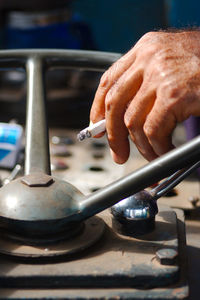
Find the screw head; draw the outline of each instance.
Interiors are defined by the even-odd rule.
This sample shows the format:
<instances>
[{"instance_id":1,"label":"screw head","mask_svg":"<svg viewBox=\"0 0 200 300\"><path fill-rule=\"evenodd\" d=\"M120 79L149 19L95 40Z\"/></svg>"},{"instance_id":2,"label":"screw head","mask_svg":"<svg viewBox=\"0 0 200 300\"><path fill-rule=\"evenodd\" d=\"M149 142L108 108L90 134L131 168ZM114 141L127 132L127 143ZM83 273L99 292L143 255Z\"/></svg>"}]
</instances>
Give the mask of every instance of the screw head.
<instances>
[{"instance_id":1,"label":"screw head","mask_svg":"<svg viewBox=\"0 0 200 300\"><path fill-rule=\"evenodd\" d=\"M23 183L29 186L30 187L35 187L48 186L53 183L53 178L50 176L46 174L38 172L24 176L21 180L22 182Z\"/></svg>"},{"instance_id":2,"label":"screw head","mask_svg":"<svg viewBox=\"0 0 200 300\"><path fill-rule=\"evenodd\" d=\"M159 249L156 253L156 257L160 264L165 265L174 265L176 261L177 255L178 257L178 252L176 250L168 248L162 248L164 249Z\"/></svg>"}]
</instances>

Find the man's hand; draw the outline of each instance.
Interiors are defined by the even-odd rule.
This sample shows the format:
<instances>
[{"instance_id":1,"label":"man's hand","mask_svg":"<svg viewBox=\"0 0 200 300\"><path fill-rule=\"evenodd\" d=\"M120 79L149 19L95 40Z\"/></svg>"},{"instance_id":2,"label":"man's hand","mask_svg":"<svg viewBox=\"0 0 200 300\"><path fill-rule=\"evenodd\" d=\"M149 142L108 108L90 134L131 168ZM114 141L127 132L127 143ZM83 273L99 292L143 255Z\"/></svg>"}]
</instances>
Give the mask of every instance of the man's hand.
<instances>
[{"instance_id":1,"label":"man's hand","mask_svg":"<svg viewBox=\"0 0 200 300\"><path fill-rule=\"evenodd\" d=\"M106 127L108 139L114 161L121 164L125 162L129 156L129 146L128 135L134 143L141 153L146 159L151 160L173 148L171 137L173 130L178 122L182 122L191 115L200 116L200 31L186 31L184 32L151 32L144 35L131 50L111 66L103 75L96 93L92 107L90 116L93 123L94 123L106 117Z\"/></svg>"}]
</instances>

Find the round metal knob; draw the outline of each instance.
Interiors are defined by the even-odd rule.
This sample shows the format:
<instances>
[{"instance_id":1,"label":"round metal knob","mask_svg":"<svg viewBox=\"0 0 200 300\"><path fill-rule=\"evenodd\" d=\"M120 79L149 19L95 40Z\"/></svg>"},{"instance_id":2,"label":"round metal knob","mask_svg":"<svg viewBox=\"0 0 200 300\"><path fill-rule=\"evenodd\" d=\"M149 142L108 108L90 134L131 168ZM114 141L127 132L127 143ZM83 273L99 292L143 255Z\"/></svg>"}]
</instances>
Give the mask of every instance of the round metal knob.
<instances>
[{"instance_id":1,"label":"round metal knob","mask_svg":"<svg viewBox=\"0 0 200 300\"><path fill-rule=\"evenodd\" d=\"M113 206L112 205L111 211L115 219L113 223L116 229L120 231L124 234L133 235L139 235L144 234L152 230L153 230L155 222L155 215L157 214L158 210L156 201L148 191L144 190L129 197L124 199ZM115 223L116 220L120 224Z\"/></svg>"}]
</instances>

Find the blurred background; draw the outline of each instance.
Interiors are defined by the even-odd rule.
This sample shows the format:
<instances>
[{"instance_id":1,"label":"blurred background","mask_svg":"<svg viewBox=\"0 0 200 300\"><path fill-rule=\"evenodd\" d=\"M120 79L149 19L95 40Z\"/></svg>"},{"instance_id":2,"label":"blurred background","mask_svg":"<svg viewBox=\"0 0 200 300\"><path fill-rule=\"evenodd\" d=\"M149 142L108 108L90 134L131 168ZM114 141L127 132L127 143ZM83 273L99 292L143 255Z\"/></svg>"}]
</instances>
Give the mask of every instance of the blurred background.
<instances>
[{"instance_id":1,"label":"blurred background","mask_svg":"<svg viewBox=\"0 0 200 300\"><path fill-rule=\"evenodd\" d=\"M184 27L199 26L200 22L199 14L200 4L198 0L127 0L103 0L99 1L89 0L60 0L56 1L38 0L21 1L13 0L0 0L1 28L0 48L15 48L58 48L81 49L97 49L103 51L111 51L125 53L145 32L162 28L174 27L179 28Z\"/></svg>"},{"instance_id":2,"label":"blurred background","mask_svg":"<svg viewBox=\"0 0 200 300\"><path fill-rule=\"evenodd\" d=\"M40 48L53 48L93 50L126 53L144 33L153 30L166 29L173 26L177 28L199 26L200 22L199 12L200 8L200 2L196 0L107 0L96 1L92 0L59 0L55 1L49 0L0 0L0 49ZM46 78L47 90L48 110L50 121L53 125L61 125L77 127L84 126L88 121L89 109L101 74L74 70L47 71ZM25 112L25 74L17 69L12 71L0 71L0 120L6 121L16 116L20 122L24 122ZM75 121L74 115L79 110L79 122Z\"/></svg>"}]
</instances>

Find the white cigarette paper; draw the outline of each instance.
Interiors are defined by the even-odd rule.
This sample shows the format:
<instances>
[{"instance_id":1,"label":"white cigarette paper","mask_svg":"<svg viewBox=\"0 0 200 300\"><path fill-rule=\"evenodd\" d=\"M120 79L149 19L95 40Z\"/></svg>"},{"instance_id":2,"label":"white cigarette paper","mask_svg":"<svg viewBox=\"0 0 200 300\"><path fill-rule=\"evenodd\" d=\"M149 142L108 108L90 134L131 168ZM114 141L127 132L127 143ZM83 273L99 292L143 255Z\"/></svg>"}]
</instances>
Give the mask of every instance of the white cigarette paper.
<instances>
[{"instance_id":1,"label":"white cigarette paper","mask_svg":"<svg viewBox=\"0 0 200 300\"><path fill-rule=\"evenodd\" d=\"M94 124L92 124L88 127L80 131L81 132L77 135L77 139L80 141L82 141L87 138L93 137L99 134L100 133L104 132L106 129L106 123L105 119L102 120Z\"/></svg>"}]
</instances>

